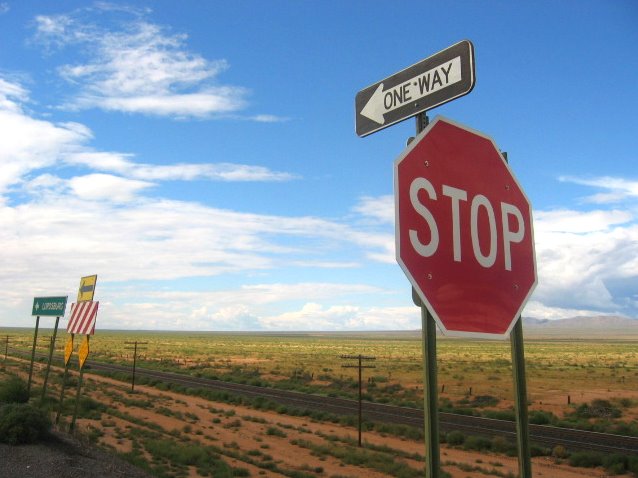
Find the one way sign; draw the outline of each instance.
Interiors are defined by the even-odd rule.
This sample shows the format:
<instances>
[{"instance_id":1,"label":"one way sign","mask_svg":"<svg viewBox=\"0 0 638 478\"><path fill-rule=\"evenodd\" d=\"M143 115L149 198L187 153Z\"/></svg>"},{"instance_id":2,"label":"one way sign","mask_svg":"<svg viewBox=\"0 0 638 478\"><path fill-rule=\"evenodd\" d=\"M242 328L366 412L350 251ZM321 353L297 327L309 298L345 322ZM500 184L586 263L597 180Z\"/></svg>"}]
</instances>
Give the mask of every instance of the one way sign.
<instances>
[{"instance_id":1,"label":"one way sign","mask_svg":"<svg viewBox=\"0 0 638 478\"><path fill-rule=\"evenodd\" d=\"M475 78L473 45L470 41L464 40L360 91L355 98L356 134L361 137L365 136L410 117L469 93L474 86Z\"/></svg>"}]
</instances>

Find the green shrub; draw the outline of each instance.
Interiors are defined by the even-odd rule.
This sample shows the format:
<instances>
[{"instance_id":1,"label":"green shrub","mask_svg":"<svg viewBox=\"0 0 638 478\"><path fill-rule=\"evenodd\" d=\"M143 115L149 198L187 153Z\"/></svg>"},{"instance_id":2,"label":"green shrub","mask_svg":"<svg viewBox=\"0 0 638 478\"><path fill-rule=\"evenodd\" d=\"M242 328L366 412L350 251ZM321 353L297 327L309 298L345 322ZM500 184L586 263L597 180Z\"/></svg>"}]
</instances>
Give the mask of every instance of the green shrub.
<instances>
[{"instance_id":1,"label":"green shrub","mask_svg":"<svg viewBox=\"0 0 638 478\"><path fill-rule=\"evenodd\" d=\"M638 472L638 456L631 456L624 454L612 454L604 457L602 465L606 470L608 472L614 475L617 474L622 474L630 471L634 473Z\"/></svg>"},{"instance_id":2,"label":"green shrub","mask_svg":"<svg viewBox=\"0 0 638 478\"><path fill-rule=\"evenodd\" d=\"M529 423L539 425L547 425L551 424L555 421L556 417L552 412L548 412L544 411L534 410L529 413Z\"/></svg>"},{"instance_id":3,"label":"green shrub","mask_svg":"<svg viewBox=\"0 0 638 478\"><path fill-rule=\"evenodd\" d=\"M533 444L531 445L530 446L530 454L532 457L545 456L550 456L552 452L553 451L549 448Z\"/></svg>"},{"instance_id":4,"label":"green shrub","mask_svg":"<svg viewBox=\"0 0 638 478\"><path fill-rule=\"evenodd\" d=\"M591 418L618 418L623 414L618 408L613 406L608 400L596 399L592 401L591 405L584 403L577 407L575 414L578 418L582 418L586 419Z\"/></svg>"},{"instance_id":5,"label":"green shrub","mask_svg":"<svg viewBox=\"0 0 638 478\"><path fill-rule=\"evenodd\" d=\"M491 451L498 453L508 453L512 451L516 452L516 446L512 443L502 436L496 436L491 439Z\"/></svg>"},{"instance_id":6,"label":"green shrub","mask_svg":"<svg viewBox=\"0 0 638 478\"><path fill-rule=\"evenodd\" d=\"M270 436L286 437L288 435L280 429L276 427L271 426L266 430L266 434Z\"/></svg>"},{"instance_id":7,"label":"green shrub","mask_svg":"<svg viewBox=\"0 0 638 478\"><path fill-rule=\"evenodd\" d=\"M594 452L588 452L584 451L582 452L576 452L571 455L569 459L569 463L571 466L580 467L593 468L598 466L602 466L603 462L603 457L600 453Z\"/></svg>"},{"instance_id":8,"label":"green shrub","mask_svg":"<svg viewBox=\"0 0 638 478\"><path fill-rule=\"evenodd\" d=\"M466 450L471 450L482 451L491 449L491 441L485 437L475 436L468 436L463 444L463 448Z\"/></svg>"},{"instance_id":9,"label":"green shrub","mask_svg":"<svg viewBox=\"0 0 638 478\"><path fill-rule=\"evenodd\" d=\"M102 413L106 412L107 406L89 397L84 396L79 399L78 410L78 418L87 418L96 420L100 420Z\"/></svg>"},{"instance_id":10,"label":"green shrub","mask_svg":"<svg viewBox=\"0 0 638 478\"><path fill-rule=\"evenodd\" d=\"M20 378L16 376L10 376L0 387L0 403L26 403L29 399L29 394L26 383Z\"/></svg>"},{"instance_id":11,"label":"green shrub","mask_svg":"<svg viewBox=\"0 0 638 478\"><path fill-rule=\"evenodd\" d=\"M515 414L513 410L487 410L482 413L483 417L494 419L510 421L515 421Z\"/></svg>"},{"instance_id":12,"label":"green shrub","mask_svg":"<svg viewBox=\"0 0 638 478\"><path fill-rule=\"evenodd\" d=\"M560 445L556 445L552 450L552 456L556 458L563 459L568 457L569 455L568 451L566 450L564 446Z\"/></svg>"},{"instance_id":13,"label":"green shrub","mask_svg":"<svg viewBox=\"0 0 638 478\"><path fill-rule=\"evenodd\" d=\"M454 446L458 446L463 444L465 440L465 436L462 432L458 431L452 431L446 434L446 441L448 445Z\"/></svg>"},{"instance_id":14,"label":"green shrub","mask_svg":"<svg viewBox=\"0 0 638 478\"><path fill-rule=\"evenodd\" d=\"M495 406L499 403L499 399L493 396L489 395L477 395L469 404L474 407L484 407Z\"/></svg>"},{"instance_id":15,"label":"green shrub","mask_svg":"<svg viewBox=\"0 0 638 478\"><path fill-rule=\"evenodd\" d=\"M9 404L0 408L0 441L12 445L34 443L43 438L47 435L51 425L49 418L42 410L35 408L27 404Z\"/></svg>"}]
</instances>

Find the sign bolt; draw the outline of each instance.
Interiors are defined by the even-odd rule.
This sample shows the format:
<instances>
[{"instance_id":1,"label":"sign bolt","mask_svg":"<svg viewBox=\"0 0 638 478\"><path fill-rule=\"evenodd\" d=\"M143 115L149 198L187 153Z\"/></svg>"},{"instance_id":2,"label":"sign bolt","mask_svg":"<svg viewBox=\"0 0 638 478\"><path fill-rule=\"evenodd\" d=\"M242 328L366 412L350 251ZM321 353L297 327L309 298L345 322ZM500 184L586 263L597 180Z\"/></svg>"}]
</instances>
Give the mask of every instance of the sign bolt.
<instances>
[{"instance_id":1,"label":"sign bolt","mask_svg":"<svg viewBox=\"0 0 638 478\"><path fill-rule=\"evenodd\" d=\"M505 185L505 188L508 192L510 189L510 185L508 184L509 185Z\"/></svg>"},{"instance_id":2,"label":"sign bolt","mask_svg":"<svg viewBox=\"0 0 638 478\"><path fill-rule=\"evenodd\" d=\"M424 165L427 167L429 167L429 161L425 160L427 161L424 161Z\"/></svg>"},{"instance_id":3,"label":"sign bolt","mask_svg":"<svg viewBox=\"0 0 638 478\"><path fill-rule=\"evenodd\" d=\"M431 275L433 274L429 273L428 272L427 277L430 281L431 280L433 276Z\"/></svg>"}]
</instances>

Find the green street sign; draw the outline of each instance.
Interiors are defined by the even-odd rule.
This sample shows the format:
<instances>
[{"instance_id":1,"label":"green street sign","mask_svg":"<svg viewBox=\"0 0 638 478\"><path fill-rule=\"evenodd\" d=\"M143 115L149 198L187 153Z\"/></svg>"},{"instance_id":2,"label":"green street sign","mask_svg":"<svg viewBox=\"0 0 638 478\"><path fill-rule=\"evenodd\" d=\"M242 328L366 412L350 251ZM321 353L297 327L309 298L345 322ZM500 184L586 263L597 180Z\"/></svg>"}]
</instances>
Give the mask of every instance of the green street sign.
<instances>
[{"instance_id":1,"label":"green street sign","mask_svg":"<svg viewBox=\"0 0 638 478\"><path fill-rule=\"evenodd\" d=\"M49 316L60 317L64 316L67 299L67 295L62 297L35 297L33 303L32 316Z\"/></svg>"}]
</instances>

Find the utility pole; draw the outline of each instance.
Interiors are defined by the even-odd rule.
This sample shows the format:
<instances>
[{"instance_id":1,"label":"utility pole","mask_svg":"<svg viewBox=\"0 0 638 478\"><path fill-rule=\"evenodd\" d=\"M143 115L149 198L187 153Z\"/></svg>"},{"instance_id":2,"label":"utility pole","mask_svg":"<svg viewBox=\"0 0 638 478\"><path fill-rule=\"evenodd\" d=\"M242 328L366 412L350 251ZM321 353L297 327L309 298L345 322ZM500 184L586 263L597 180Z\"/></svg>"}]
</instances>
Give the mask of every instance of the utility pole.
<instances>
[{"instance_id":1,"label":"utility pole","mask_svg":"<svg viewBox=\"0 0 638 478\"><path fill-rule=\"evenodd\" d=\"M127 345L133 345L133 347L124 347L128 350L133 350L133 362L132 377L131 392L134 392L135 379L136 367L136 362L138 347L138 345L146 345L149 343L147 342L131 341L133 342L123 342ZM146 349L146 347L144 347L139 350Z\"/></svg>"},{"instance_id":2,"label":"utility pole","mask_svg":"<svg viewBox=\"0 0 638 478\"><path fill-rule=\"evenodd\" d=\"M351 364L342 365L342 368L358 368L358 446L362 447L362 368L375 368L375 365L363 365L363 360L368 361L375 360L377 357L369 356L364 356L360 354L358 355L341 355L339 358L349 360L357 360L359 364L355 365Z\"/></svg>"}]
</instances>

